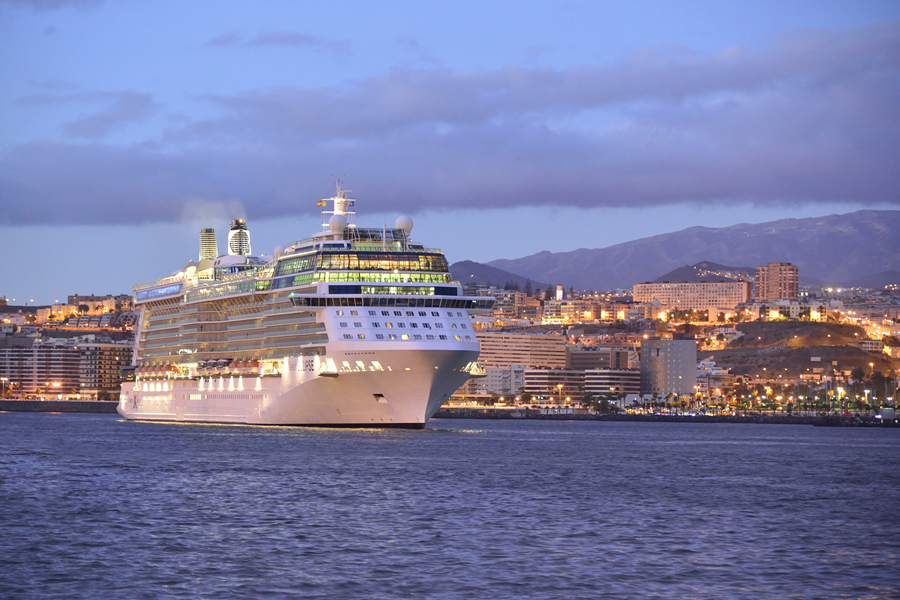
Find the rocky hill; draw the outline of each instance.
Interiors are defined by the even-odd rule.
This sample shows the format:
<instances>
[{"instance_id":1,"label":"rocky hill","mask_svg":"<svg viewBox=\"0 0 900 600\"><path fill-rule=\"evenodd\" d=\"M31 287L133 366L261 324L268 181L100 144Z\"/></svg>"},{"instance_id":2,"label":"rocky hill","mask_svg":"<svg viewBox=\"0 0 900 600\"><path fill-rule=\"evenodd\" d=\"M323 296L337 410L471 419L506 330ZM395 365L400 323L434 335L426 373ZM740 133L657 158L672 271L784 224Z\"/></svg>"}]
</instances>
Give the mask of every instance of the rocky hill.
<instances>
[{"instance_id":1,"label":"rocky hill","mask_svg":"<svg viewBox=\"0 0 900 600\"><path fill-rule=\"evenodd\" d=\"M852 213L804 219L787 219L758 224L742 224L721 228L694 227L668 234L654 236L599 249L583 249L559 253L543 252L517 259L493 260L489 265L534 281L548 281L578 288L599 290L630 286L638 282L651 281L668 271L703 261L752 267L774 261L791 262L799 267L801 277L832 283L849 282L900 268L900 210L863 210Z\"/></svg>"}]
</instances>

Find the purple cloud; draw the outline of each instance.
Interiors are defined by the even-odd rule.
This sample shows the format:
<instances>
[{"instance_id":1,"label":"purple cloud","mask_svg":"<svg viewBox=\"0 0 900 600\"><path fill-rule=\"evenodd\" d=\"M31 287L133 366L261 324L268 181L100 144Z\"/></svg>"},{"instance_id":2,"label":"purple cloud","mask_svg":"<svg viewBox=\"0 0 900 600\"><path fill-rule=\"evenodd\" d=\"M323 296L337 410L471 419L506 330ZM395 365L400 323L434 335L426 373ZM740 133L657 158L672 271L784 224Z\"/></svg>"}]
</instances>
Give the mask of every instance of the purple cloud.
<instances>
[{"instance_id":1,"label":"purple cloud","mask_svg":"<svg viewBox=\"0 0 900 600\"><path fill-rule=\"evenodd\" d=\"M176 219L184 202L242 202L251 218L296 214L298 201L316 198L329 187L329 173L343 173L368 210L414 211L424 208L563 204L573 206L649 206L681 202L726 202L787 203L830 201L897 204L900 185L900 23L891 23L847 32L803 32L783 36L761 51L730 48L709 55L678 48L640 50L617 63L557 69L510 66L492 71L455 72L448 69L405 69L335 87L307 88L282 87L207 98L222 116L170 127L155 141L131 146L35 143L14 148L0 162L0 223L76 222L99 217L128 223ZM68 124L70 133L104 132L101 122ZM136 101L129 114L145 114L148 100Z\"/></svg>"},{"instance_id":2,"label":"purple cloud","mask_svg":"<svg viewBox=\"0 0 900 600\"><path fill-rule=\"evenodd\" d=\"M52 104L83 103L105 103L106 107L98 112L65 124L62 127L64 134L70 137L93 139L99 139L115 131L124 129L129 123L146 120L160 111L161 105L153 101L152 94L129 91L120 92L97 92L78 94L52 94L44 93L20 98L16 101L19 105L36 107Z\"/></svg>"}]
</instances>

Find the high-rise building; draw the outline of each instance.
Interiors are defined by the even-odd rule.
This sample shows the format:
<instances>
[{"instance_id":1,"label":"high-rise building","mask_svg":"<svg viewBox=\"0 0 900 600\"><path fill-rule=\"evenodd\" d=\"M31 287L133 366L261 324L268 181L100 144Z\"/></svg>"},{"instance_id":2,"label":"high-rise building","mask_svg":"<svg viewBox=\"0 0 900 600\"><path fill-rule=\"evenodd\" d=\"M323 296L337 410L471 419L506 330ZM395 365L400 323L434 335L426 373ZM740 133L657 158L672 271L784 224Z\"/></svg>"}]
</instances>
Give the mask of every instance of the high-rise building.
<instances>
[{"instance_id":1,"label":"high-rise building","mask_svg":"<svg viewBox=\"0 0 900 600\"><path fill-rule=\"evenodd\" d=\"M674 310L707 310L712 307L719 308L733 308L750 300L752 283L742 281L719 281L721 282L673 283L650 283L634 284L633 289L633 297L635 302L646 303L657 301L664 306Z\"/></svg>"},{"instance_id":2,"label":"high-rise building","mask_svg":"<svg viewBox=\"0 0 900 600\"><path fill-rule=\"evenodd\" d=\"M585 390L596 396L617 396L621 394L636 394L640 392L641 386L641 373L639 369L617 368L613 369L593 369L585 371Z\"/></svg>"},{"instance_id":3,"label":"high-rise building","mask_svg":"<svg viewBox=\"0 0 900 600\"><path fill-rule=\"evenodd\" d=\"M248 255L251 253L250 236L246 223L243 219L236 219L232 221L229 233L228 242L228 253L231 255Z\"/></svg>"},{"instance_id":4,"label":"high-rise building","mask_svg":"<svg viewBox=\"0 0 900 600\"><path fill-rule=\"evenodd\" d=\"M199 260L205 260L203 259L213 260L218 257L218 250L216 234L214 229L210 228L202 228L200 231L200 247Z\"/></svg>"},{"instance_id":5,"label":"high-rise building","mask_svg":"<svg viewBox=\"0 0 900 600\"><path fill-rule=\"evenodd\" d=\"M695 339L685 339L680 334L675 334L675 339L664 339L653 337L642 341L640 361L641 369L641 394L691 396L696 392L697 376L697 344Z\"/></svg>"},{"instance_id":6,"label":"high-rise building","mask_svg":"<svg viewBox=\"0 0 900 600\"><path fill-rule=\"evenodd\" d=\"M545 400L547 400L561 404L572 400L581 401L584 394L584 371L564 369L526 369L524 373L524 391Z\"/></svg>"},{"instance_id":7,"label":"high-rise building","mask_svg":"<svg viewBox=\"0 0 900 600\"><path fill-rule=\"evenodd\" d=\"M566 338L561 336L532 334L478 333L477 337L481 346L479 361L486 367L507 367L511 365L522 365L529 367L563 368L566 364Z\"/></svg>"},{"instance_id":8,"label":"high-rise building","mask_svg":"<svg viewBox=\"0 0 900 600\"><path fill-rule=\"evenodd\" d=\"M798 268L790 263L774 262L764 266L758 266L756 270L756 279L754 293L754 300L760 302L771 302L783 299L797 299L799 295L799 283Z\"/></svg>"}]
</instances>

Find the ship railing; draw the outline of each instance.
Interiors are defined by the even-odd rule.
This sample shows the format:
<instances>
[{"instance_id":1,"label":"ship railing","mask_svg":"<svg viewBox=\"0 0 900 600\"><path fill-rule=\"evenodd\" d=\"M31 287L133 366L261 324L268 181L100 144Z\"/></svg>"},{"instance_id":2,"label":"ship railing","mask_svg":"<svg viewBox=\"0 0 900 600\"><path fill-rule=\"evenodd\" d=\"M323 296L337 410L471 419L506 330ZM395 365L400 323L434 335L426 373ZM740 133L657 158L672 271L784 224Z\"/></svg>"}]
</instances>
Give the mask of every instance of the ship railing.
<instances>
[{"instance_id":1,"label":"ship railing","mask_svg":"<svg viewBox=\"0 0 900 600\"><path fill-rule=\"evenodd\" d=\"M192 278L177 275L175 276L171 276L159 279L149 282L141 283L133 285L133 289L135 292L150 289L172 283L181 282L190 285Z\"/></svg>"}]
</instances>

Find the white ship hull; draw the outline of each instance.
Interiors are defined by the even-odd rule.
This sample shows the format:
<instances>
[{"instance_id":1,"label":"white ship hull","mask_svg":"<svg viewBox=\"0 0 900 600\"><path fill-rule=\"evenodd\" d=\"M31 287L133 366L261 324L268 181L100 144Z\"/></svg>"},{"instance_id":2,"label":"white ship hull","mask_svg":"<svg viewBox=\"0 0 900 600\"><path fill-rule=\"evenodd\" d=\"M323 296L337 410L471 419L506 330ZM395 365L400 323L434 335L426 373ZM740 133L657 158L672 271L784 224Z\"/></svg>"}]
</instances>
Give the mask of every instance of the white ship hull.
<instances>
[{"instance_id":1,"label":"white ship hull","mask_svg":"<svg viewBox=\"0 0 900 600\"><path fill-rule=\"evenodd\" d=\"M478 357L478 350L427 350L416 349L348 353L334 356L338 365L347 359L353 367L332 372L322 371L322 365L296 358L280 376L224 375L196 378L135 381L123 383L118 412L127 419L186 422L357 427L393 427L422 428L426 422L469 376L463 368ZM377 361L380 369L372 368L373 361Z\"/></svg>"}]
</instances>

